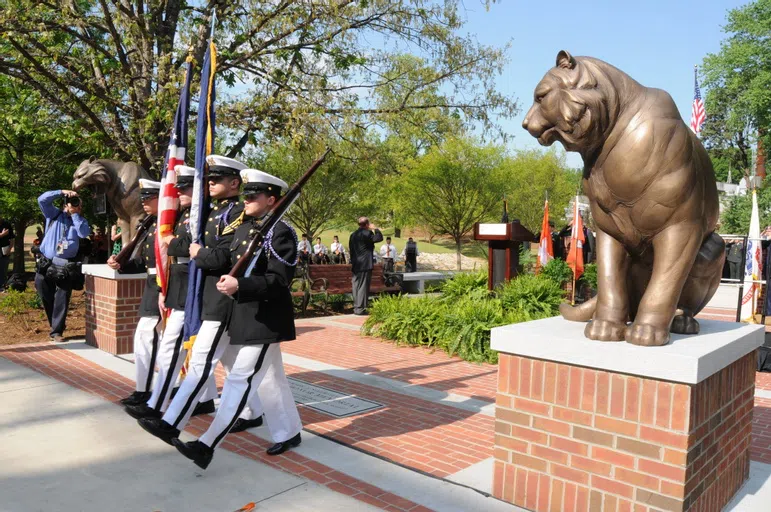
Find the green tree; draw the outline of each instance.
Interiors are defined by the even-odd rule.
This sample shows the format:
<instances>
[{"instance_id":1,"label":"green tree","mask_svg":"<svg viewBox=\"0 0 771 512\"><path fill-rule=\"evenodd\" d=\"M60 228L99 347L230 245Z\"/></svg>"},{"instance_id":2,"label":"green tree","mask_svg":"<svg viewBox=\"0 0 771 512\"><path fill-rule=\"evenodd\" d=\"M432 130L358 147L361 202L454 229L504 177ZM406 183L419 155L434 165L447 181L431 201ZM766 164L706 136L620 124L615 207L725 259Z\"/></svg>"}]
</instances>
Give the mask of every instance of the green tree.
<instances>
[{"instance_id":1,"label":"green tree","mask_svg":"<svg viewBox=\"0 0 771 512\"><path fill-rule=\"evenodd\" d=\"M331 154L305 185L299 197L287 213L286 218L302 233L306 233L311 240L327 228L340 224L343 213L349 211L351 202L355 201L354 185L359 179L361 172L355 164L338 154ZM262 156L251 160L254 166L279 177L287 182L291 187L325 150L323 143L310 141L302 146L296 148L290 143L280 141L268 147ZM344 152L346 148L337 146L332 151Z\"/></svg>"},{"instance_id":2,"label":"green tree","mask_svg":"<svg viewBox=\"0 0 771 512\"><path fill-rule=\"evenodd\" d=\"M768 128L771 123L771 21L771 0L758 0L729 11L724 31L729 37L722 42L720 52L706 56L702 64L703 84L707 91L705 102L707 118L703 133L703 140L708 149L732 150L727 156L733 169L742 173L751 167L751 147L755 138L761 138L765 147L771 147L771 133Z\"/></svg>"},{"instance_id":3,"label":"green tree","mask_svg":"<svg viewBox=\"0 0 771 512\"><path fill-rule=\"evenodd\" d=\"M471 233L476 222L492 219L499 211L505 179L504 173L505 151L501 146L481 145L471 138L451 138L418 159L404 174L399 182L401 209L414 224L426 226L434 233L440 235L449 235L456 244L457 268L461 270L461 251L463 239Z\"/></svg>"},{"instance_id":4,"label":"green tree","mask_svg":"<svg viewBox=\"0 0 771 512\"><path fill-rule=\"evenodd\" d=\"M281 138L299 143L332 128L338 135L361 133L361 128L418 110L450 109L467 121L494 130L500 127L495 120L513 115L516 102L496 91L495 80L506 60L503 49L485 46L463 33L462 3L427 0L275 0L198 1L176 0L98 1L6 0L0 8L0 74L15 78L38 91L44 103L70 119L73 124L122 159L134 159L149 170L162 162L182 76L181 68L188 56L201 63L216 7L219 78L229 85L246 84L248 90L233 90L232 98L220 91L217 122L231 141L228 153L233 157L249 145ZM387 75L398 56L407 53L422 55L421 73ZM375 105L372 100L384 86L394 93L387 105ZM442 95L422 95L438 86Z\"/></svg>"},{"instance_id":5,"label":"green tree","mask_svg":"<svg viewBox=\"0 0 771 512\"><path fill-rule=\"evenodd\" d=\"M719 232L727 234L748 234L750 221L752 205L751 192L744 196L738 196L731 198L730 202L721 215ZM771 187L766 186L762 188L758 189L757 196L761 230L765 227L771 225Z\"/></svg>"},{"instance_id":6,"label":"green tree","mask_svg":"<svg viewBox=\"0 0 771 512\"><path fill-rule=\"evenodd\" d=\"M576 196L581 180L581 173L566 167L564 154L559 154L554 150L536 150L521 151L506 160L505 169L507 182L504 188L508 201L510 219L519 219L522 225L534 233L540 232L543 215L544 202L548 192L550 218L558 222L564 219L565 209L572 197Z\"/></svg>"},{"instance_id":7,"label":"green tree","mask_svg":"<svg viewBox=\"0 0 771 512\"><path fill-rule=\"evenodd\" d=\"M0 76L0 210L5 218L13 221L15 233L13 267L14 272L24 272L24 232L32 222L42 219L36 199L43 191L61 188L71 188L73 170L89 153L88 141L78 140L77 135L61 117L43 105L39 94L34 90L4 76Z\"/></svg>"}]
</instances>

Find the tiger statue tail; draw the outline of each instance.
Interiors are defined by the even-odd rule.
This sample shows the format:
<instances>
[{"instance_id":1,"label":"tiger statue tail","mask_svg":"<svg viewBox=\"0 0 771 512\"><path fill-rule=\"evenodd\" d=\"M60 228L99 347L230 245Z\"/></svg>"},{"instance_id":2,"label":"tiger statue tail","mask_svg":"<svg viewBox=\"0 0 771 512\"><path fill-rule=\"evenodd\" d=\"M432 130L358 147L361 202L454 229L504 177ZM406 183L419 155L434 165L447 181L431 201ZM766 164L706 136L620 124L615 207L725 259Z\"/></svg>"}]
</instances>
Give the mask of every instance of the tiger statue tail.
<instances>
[{"instance_id":1,"label":"tiger statue tail","mask_svg":"<svg viewBox=\"0 0 771 512\"><path fill-rule=\"evenodd\" d=\"M591 299L577 306L572 306L567 303L560 304L559 311L563 318L570 321L583 322L587 322L591 320L596 309L597 298L596 296Z\"/></svg>"}]
</instances>

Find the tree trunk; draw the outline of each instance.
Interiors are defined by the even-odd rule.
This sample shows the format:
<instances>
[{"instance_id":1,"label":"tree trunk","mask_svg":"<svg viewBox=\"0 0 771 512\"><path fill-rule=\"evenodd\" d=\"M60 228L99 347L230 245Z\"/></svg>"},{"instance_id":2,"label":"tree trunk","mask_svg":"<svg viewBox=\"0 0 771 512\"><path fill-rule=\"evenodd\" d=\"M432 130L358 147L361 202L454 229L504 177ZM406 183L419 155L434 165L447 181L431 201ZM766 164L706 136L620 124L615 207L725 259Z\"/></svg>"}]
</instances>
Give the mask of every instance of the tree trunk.
<instances>
[{"instance_id":1,"label":"tree trunk","mask_svg":"<svg viewBox=\"0 0 771 512\"><path fill-rule=\"evenodd\" d=\"M457 269L458 271L462 270L461 246L462 243L460 238L458 238L454 241L456 241L456 251L457 265Z\"/></svg>"},{"instance_id":2,"label":"tree trunk","mask_svg":"<svg viewBox=\"0 0 771 512\"><path fill-rule=\"evenodd\" d=\"M14 248L12 273L24 273L25 269L24 262L25 258L24 241L24 236L28 221L27 219L20 219L14 222L14 227L15 237L13 246Z\"/></svg>"}]
</instances>

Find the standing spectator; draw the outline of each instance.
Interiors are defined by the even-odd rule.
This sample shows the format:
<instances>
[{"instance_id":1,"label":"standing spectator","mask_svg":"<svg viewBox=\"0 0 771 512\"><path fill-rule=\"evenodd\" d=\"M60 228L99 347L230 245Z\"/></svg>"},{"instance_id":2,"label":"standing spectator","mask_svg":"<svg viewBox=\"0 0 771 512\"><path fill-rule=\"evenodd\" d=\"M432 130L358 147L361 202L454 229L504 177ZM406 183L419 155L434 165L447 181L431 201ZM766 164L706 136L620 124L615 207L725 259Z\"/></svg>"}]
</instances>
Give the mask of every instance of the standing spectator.
<instances>
[{"instance_id":1,"label":"standing spectator","mask_svg":"<svg viewBox=\"0 0 771 512\"><path fill-rule=\"evenodd\" d=\"M373 264L373 255L375 244L383 240L382 234L376 226L370 223L368 217L360 217L358 221L359 229L350 235L349 244L350 258L352 266L353 280L352 290L354 301L354 315L367 315L368 296Z\"/></svg>"},{"instance_id":2,"label":"standing spectator","mask_svg":"<svg viewBox=\"0 0 771 512\"><path fill-rule=\"evenodd\" d=\"M397 253L397 249L391 242L391 237L387 237L385 242L380 248L380 255L383 261L384 269L385 272L394 272L394 262L396 258Z\"/></svg>"},{"instance_id":3,"label":"standing spectator","mask_svg":"<svg viewBox=\"0 0 771 512\"><path fill-rule=\"evenodd\" d=\"M327 254L327 248L322 242L321 237L316 237L316 243L313 247L313 262L316 264L325 264L329 262Z\"/></svg>"},{"instance_id":4,"label":"standing spectator","mask_svg":"<svg viewBox=\"0 0 771 512\"><path fill-rule=\"evenodd\" d=\"M90 234L89 224L81 215L82 208L80 200L76 192L69 190L56 190L43 193L37 200L46 220L45 234L40 248L41 253L35 278L35 286L43 304L51 328L50 333L51 339L57 342L65 341L63 336L73 283L79 276L80 271L75 264L81 239L86 239ZM60 209L54 206L53 201L64 196L64 207Z\"/></svg>"},{"instance_id":5,"label":"standing spectator","mask_svg":"<svg viewBox=\"0 0 771 512\"><path fill-rule=\"evenodd\" d=\"M108 254L109 241L102 226L96 226L96 231L93 237L93 251L94 263L102 264L107 262Z\"/></svg>"},{"instance_id":6,"label":"standing spectator","mask_svg":"<svg viewBox=\"0 0 771 512\"><path fill-rule=\"evenodd\" d=\"M731 245L727 255L727 260L729 264L730 274L730 279L735 280L741 279L743 275L742 262L744 255L744 242L740 239Z\"/></svg>"},{"instance_id":7,"label":"standing spectator","mask_svg":"<svg viewBox=\"0 0 771 512\"><path fill-rule=\"evenodd\" d=\"M111 228L111 232L112 250L111 255L118 255L122 248L122 231L120 227L115 224L113 224Z\"/></svg>"},{"instance_id":8,"label":"standing spectator","mask_svg":"<svg viewBox=\"0 0 771 512\"><path fill-rule=\"evenodd\" d=\"M4 290L5 288L7 277L7 270L10 259L10 253L15 236L12 225L0 215L0 290Z\"/></svg>"},{"instance_id":9,"label":"standing spectator","mask_svg":"<svg viewBox=\"0 0 771 512\"><path fill-rule=\"evenodd\" d=\"M298 244L299 262L305 265L311 262L312 248L307 234L303 233L301 241Z\"/></svg>"},{"instance_id":10,"label":"standing spectator","mask_svg":"<svg viewBox=\"0 0 771 512\"><path fill-rule=\"evenodd\" d=\"M345 253L345 249L339 241L337 234L333 238L333 242L330 247L330 250L333 263L338 264L344 264L346 261Z\"/></svg>"},{"instance_id":11,"label":"standing spectator","mask_svg":"<svg viewBox=\"0 0 771 512\"><path fill-rule=\"evenodd\" d=\"M406 245L401 255L405 262L405 272L415 272L417 268L417 256L419 256L419 252L417 247L417 243L414 241L412 237L409 237Z\"/></svg>"}]
</instances>

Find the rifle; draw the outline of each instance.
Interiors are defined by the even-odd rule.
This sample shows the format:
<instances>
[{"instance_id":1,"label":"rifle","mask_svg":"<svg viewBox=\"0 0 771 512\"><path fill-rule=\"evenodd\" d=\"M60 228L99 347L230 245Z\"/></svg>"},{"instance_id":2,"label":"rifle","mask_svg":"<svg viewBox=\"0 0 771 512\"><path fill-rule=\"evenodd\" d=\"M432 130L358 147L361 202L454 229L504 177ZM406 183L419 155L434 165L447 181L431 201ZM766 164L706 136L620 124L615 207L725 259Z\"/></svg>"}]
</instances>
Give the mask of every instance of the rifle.
<instances>
[{"instance_id":1,"label":"rifle","mask_svg":"<svg viewBox=\"0 0 771 512\"><path fill-rule=\"evenodd\" d=\"M287 192L267 215L256 231L254 236L247 247L246 251L233 267L228 274L233 277L239 277L243 276L254 257L262 247L265 237L286 212L291 205L299 196L300 191L304 185L312 175L321 165L332 149L327 149L324 154L315 161L305 173Z\"/></svg>"},{"instance_id":2,"label":"rifle","mask_svg":"<svg viewBox=\"0 0 771 512\"><path fill-rule=\"evenodd\" d=\"M137 244L141 241L144 235L150 227L155 219L154 216L146 216L140 223L134 236L121 250L115 257L116 262L120 264L121 267L125 266L128 261L131 257Z\"/></svg>"}]
</instances>

